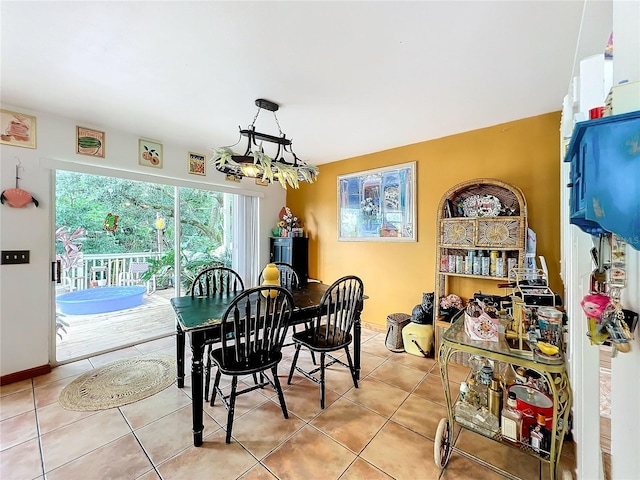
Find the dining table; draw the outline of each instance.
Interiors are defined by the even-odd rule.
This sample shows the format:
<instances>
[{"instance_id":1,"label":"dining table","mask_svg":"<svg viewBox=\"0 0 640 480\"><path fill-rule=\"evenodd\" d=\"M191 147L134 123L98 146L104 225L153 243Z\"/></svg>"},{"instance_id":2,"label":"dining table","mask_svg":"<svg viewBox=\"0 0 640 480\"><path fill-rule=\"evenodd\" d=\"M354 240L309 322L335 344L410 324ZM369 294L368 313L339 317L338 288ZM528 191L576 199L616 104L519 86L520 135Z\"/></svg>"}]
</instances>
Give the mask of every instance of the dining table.
<instances>
[{"instance_id":1,"label":"dining table","mask_svg":"<svg viewBox=\"0 0 640 480\"><path fill-rule=\"evenodd\" d=\"M225 293L208 296L194 296L190 295L172 298L170 301L177 318L176 326L177 384L178 388L184 388L185 370L185 335L189 336L192 353L191 375L193 435L194 446L201 446L203 439L203 357L206 344L219 341L221 320L227 308L240 292ZM311 282L291 290L294 306L290 321L291 326L306 323L320 313L322 296L330 286L319 282ZM361 351L361 324L360 313L363 309L359 308L353 331L354 366L356 370L356 378L360 379Z\"/></svg>"}]
</instances>

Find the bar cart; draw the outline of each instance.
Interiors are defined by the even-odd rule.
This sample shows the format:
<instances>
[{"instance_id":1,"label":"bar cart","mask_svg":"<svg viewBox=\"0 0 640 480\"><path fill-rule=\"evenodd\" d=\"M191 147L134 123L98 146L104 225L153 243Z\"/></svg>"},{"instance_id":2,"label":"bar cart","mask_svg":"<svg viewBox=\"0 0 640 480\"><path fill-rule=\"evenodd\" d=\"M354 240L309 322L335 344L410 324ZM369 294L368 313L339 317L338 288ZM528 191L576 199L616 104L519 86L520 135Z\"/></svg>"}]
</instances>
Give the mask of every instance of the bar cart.
<instances>
[{"instance_id":1,"label":"bar cart","mask_svg":"<svg viewBox=\"0 0 640 480\"><path fill-rule=\"evenodd\" d=\"M434 461L441 468L445 468L449 460L453 448L452 435L456 423L462 427L484 436L504 445L511 446L549 464L550 479L559 479L557 469L572 401L572 395L563 355L559 359L547 360L538 356L534 356L533 352L511 348L507 342L504 334L500 334L498 342L472 340L465 332L463 310L452 321L450 326L443 334L438 359L448 412L448 417L441 419L437 428L434 445ZM536 372L546 380L553 403L553 414L549 455L538 454L527 444L523 443L516 445L504 440L500 431L489 431L456 415L456 410L449 387L448 374L448 364L451 358L456 352L483 357L491 360L519 366ZM563 477L567 474L571 478L570 472L563 472Z\"/></svg>"}]
</instances>

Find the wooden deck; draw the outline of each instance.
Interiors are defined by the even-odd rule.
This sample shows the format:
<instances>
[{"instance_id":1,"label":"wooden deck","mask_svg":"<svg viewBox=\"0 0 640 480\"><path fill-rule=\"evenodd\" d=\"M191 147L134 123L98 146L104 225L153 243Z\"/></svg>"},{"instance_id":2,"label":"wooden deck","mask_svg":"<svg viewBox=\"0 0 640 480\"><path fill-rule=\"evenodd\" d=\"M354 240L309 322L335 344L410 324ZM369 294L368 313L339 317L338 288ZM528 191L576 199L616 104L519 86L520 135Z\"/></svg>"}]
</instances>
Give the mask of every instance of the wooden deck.
<instances>
[{"instance_id":1,"label":"wooden deck","mask_svg":"<svg viewBox=\"0 0 640 480\"><path fill-rule=\"evenodd\" d=\"M84 358L125 346L175 334L175 316L169 300L176 295L173 287L165 290L158 290L150 295L145 294L143 298L143 304L134 308L100 314L78 315L64 315L61 319L69 325L65 327L66 333L62 332L62 339L57 336L56 361L64 363L72 359Z\"/></svg>"}]
</instances>

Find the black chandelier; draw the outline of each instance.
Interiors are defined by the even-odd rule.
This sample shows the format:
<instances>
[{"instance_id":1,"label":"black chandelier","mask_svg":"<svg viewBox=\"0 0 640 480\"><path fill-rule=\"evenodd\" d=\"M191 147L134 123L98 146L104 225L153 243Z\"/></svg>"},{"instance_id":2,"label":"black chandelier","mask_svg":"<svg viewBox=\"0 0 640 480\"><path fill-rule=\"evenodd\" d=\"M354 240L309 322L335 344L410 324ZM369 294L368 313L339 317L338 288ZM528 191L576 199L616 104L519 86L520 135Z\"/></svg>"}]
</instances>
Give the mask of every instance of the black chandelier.
<instances>
[{"instance_id":1,"label":"black chandelier","mask_svg":"<svg viewBox=\"0 0 640 480\"><path fill-rule=\"evenodd\" d=\"M279 109L279 104L263 99L256 99L255 103L258 110L252 122L247 129L240 128L240 139L236 144L240 143L243 137L247 137L247 146L244 154L239 154L233 151L232 147L222 147L214 149L212 159L217 170L223 173L240 178L246 177L257 178L270 183L277 179L284 189L287 185L298 189L300 180L311 183L316 180L318 173L318 168L301 160L292 149L292 140L287 138L282 131L275 112ZM279 136L259 132L255 130L255 123L262 109L273 112L274 118L279 132ZM264 142L278 146L273 157L265 153L263 146Z\"/></svg>"}]
</instances>

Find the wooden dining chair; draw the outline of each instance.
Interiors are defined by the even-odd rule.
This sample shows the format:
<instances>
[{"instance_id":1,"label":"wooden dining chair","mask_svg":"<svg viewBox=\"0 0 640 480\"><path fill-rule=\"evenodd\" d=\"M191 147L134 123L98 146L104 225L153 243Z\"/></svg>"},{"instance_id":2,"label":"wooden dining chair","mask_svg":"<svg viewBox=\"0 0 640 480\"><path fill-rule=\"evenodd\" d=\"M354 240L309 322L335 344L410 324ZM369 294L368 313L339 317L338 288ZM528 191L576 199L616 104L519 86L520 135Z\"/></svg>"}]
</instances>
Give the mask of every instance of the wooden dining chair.
<instances>
[{"instance_id":1,"label":"wooden dining chair","mask_svg":"<svg viewBox=\"0 0 640 480\"><path fill-rule=\"evenodd\" d=\"M281 350L294 305L291 293L285 288L277 286L260 286L246 290L233 300L223 315L221 322L221 346L211 351L209 357L217 367L210 404L212 408L218 395L228 411L227 418L226 443L230 443L235 409L235 403L238 396L269 385L276 391L284 417L289 418L284 395L277 374L277 367L282 358ZM238 391L238 376L259 374L259 382ZM231 376L231 389L229 395L224 395L220 387L220 382L222 374ZM266 374L267 369L271 371L272 379Z\"/></svg>"},{"instance_id":2,"label":"wooden dining chair","mask_svg":"<svg viewBox=\"0 0 640 480\"><path fill-rule=\"evenodd\" d=\"M280 285L290 290L293 289L298 289L300 286L300 281L298 273L292 265L284 262L271 262L278 268L280 275ZM263 272L261 271L259 278L258 283L261 284L263 280Z\"/></svg>"},{"instance_id":3,"label":"wooden dining chair","mask_svg":"<svg viewBox=\"0 0 640 480\"><path fill-rule=\"evenodd\" d=\"M292 290L300 288L300 281L298 273L291 264L283 262L270 262L276 265L280 273L280 285L291 291ZM312 360L315 366L316 361L314 352L311 352ZM293 346L294 342L284 343L283 347ZM259 284L261 284L263 280L263 270L259 277ZM291 328L294 334L297 332L297 326L293 325ZM305 328L310 328L311 324L309 321L305 326Z\"/></svg>"},{"instance_id":4,"label":"wooden dining chair","mask_svg":"<svg viewBox=\"0 0 640 480\"><path fill-rule=\"evenodd\" d=\"M202 296L206 297L214 295L222 295L237 292L244 291L244 283L240 275L232 269L225 267L218 266L216 267L208 267L198 273L195 278L190 289L190 296ZM205 377L204 392L204 397L206 401L209 397L210 376L212 361L211 363L210 355L213 344L219 342L221 338L213 338L206 341L207 349L207 359L204 372Z\"/></svg>"},{"instance_id":5,"label":"wooden dining chair","mask_svg":"<svg viewBox=\"0 0 640 480\"><path fill-rule=\"evenodd\" d=\"M295 370L310 380L320 385L320 408L325 409L325 371L327 367L337 363L349 368L354 385L358 389L357 373L352 360L349 348L353 341L352 328L362 309L364 293L363 281L357 276L349 275L339 279L332 284L322 297L318 315L313 319L311 327L302 332L296 333L292 336L296 349L289 374L287 383L290 384ZM296 365L302 345L312 352L320 352L320 366L307 372ZM329 354L339 350L344 350L349 364L347 364ZM326 357L330 360L327 364ZM315 375L319 372L319 377Z\"/></svg>"}]
</instances>

